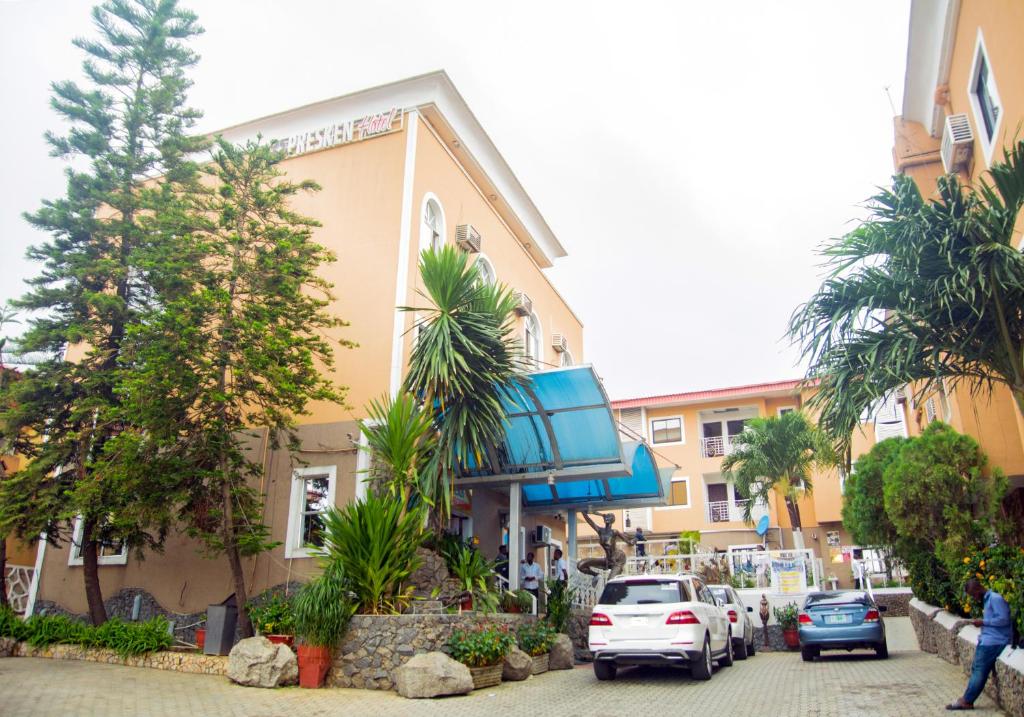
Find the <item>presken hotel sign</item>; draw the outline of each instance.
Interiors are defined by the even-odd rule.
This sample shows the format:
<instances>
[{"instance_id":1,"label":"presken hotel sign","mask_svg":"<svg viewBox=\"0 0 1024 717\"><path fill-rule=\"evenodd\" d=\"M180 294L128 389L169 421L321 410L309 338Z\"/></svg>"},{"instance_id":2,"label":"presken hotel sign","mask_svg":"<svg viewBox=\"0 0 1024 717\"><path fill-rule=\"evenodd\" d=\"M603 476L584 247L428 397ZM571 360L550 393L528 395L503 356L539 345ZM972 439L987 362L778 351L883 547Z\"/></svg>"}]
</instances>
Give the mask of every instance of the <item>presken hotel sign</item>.
<instances>
[{"instance_id":1,"label":"presken hotel sign","mask_svg":"<svg viewBox=\"0 0 1024 717\"><path fill-rule=\"evenodd\" d=\"M398 107L393 108L357 119L352 119L330 124L284 138L275 140L270 144L274 149L283 152L289 157L322 150L390 133L402 129L404 114Z\"/></svg>"}]
</instances>

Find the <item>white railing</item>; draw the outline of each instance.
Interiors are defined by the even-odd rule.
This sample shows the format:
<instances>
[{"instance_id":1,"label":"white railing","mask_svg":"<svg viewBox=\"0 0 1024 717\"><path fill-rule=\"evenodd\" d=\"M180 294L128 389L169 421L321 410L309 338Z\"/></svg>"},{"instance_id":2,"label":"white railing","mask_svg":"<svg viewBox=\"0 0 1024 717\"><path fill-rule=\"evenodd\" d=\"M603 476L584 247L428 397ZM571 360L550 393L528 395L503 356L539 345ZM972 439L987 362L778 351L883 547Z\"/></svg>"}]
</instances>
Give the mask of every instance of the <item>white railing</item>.
<instances>
[{"instance_id":1,"label":"white railing","mask_svg":"<svg viewBox=\"0 0 1024 717\"><path fill-rule=\"evenodd\" d=\"M711 523L734 521L743 521L743 515L745 507L749 501L745 499L733 501L713 501L705 503L706 511L706 520Z\"/></svg>"},{"instance_id":2,"label":"white railing","mask_svg":"<svg viewBox=\"0 0 1024 717\"><path fill-rule=\"evenodd\" d=\"M719 457L727 455L732 453L734 449L734 436L714 436L700 439L701 455L706 458Z\"/></svg>"},{"instance_id":3,"label":"white railing","mask_svg":"<svg viewBox=\"0 0 1024 717\"><path fill-rule=\"evenodd\" d=\"M766 589L775 594L795 594L820 589L822 585L822 562L811 549L793 550L764 550L743 548L745 549L731 549L726 553L733 584L740 588L751 588Z\"/></svg>"},{"instance_id":4,"label":"white railing","mask_svg":"<svg viewBox=\"0 0 1024 717\"><path fill-rule=\"evenodd\" d=\"M8 564L4 572L8 601L16 613L24 614L27 608L34 568L26 566L12 565Z\"/></svg>"}]
</instances>

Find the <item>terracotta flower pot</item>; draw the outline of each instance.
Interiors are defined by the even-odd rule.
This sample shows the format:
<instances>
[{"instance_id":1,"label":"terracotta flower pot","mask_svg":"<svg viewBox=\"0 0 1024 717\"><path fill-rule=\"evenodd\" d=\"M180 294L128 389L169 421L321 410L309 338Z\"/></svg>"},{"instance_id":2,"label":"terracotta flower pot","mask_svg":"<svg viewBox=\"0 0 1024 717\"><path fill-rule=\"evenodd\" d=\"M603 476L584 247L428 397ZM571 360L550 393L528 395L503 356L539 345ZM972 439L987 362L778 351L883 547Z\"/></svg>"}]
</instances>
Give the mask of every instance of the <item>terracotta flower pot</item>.
<instances>
[{"instance_id":1,"label":"terracotta flower pot","mask_svg":"<svg viewBox=\"0 0 1024 717\"><path fill-rule=\"evenodd\" d=\"M541 674L548 671L549 667L549 653L543 653L545 654L532 656L532 674L535 675Z\"/></svg>"},{"instance_id":2,"label":"terracotta flower pot","mask_svg":"<svg viewBox=\"0 0 1024 717\"><path fill-rule=\"evenodd\" d=\"M795 649L799 647L799 633L797 628L793 628L783 630L783 638L786 645L791 649Z\"/></svg>"},{"instance_id":3,"label":"terracotta flower pot","mask_svg":"<svg viewBox=\"0 0 1024 717\"><path fill-rule=\"evenodd\" d=\"M300 687L307 688L318 688L322 686L332 661L332 649L327 647L316 647L304 645L299 645L297 649Z\"/></svg>"},{"instance_id":4,"label":"terracotta flower pot","mask_svg":"<svg viewBox=\"0 0 1024 717\"><path fill-rule=\"evenodd\" d=\"M502 678L503 662L496 665L483 667L468 667L473 679L474 689L480 689L493 686L500 684Z\"/></svg>"},{"instance_id":5,"label":"terracotta flower pot","mask_svg":"<svg viewBox=\"0 0 1024 717\"><path fill-rule=\"evenodd\" d=\"M196 644L199 650L203 651L205 645L206 629L204 628L197 628L195 632L195 638Z\"/></svg>"},{"instance_id":6,"label":"terracotta flower pot","mask_svg":"<svg viewBox=\"0 0 1024 717\"><path fill-rule=\"evenodd\" d=\"M293 648L294 642L294 635L274 634L264 635L271 643L278 644L283 644Z\"/></svg>"},{"instance_id":7,"label":"terracotta flower pot","mask_svg":"<svg viewBox=\"0 0 1024 717\"><path fill-rule=\"evenodd\" d=\"M463 611L471 611L473 608L473 599L471 595L464 598L460 601L460 606Z\"/></svg>"}]
</instances>

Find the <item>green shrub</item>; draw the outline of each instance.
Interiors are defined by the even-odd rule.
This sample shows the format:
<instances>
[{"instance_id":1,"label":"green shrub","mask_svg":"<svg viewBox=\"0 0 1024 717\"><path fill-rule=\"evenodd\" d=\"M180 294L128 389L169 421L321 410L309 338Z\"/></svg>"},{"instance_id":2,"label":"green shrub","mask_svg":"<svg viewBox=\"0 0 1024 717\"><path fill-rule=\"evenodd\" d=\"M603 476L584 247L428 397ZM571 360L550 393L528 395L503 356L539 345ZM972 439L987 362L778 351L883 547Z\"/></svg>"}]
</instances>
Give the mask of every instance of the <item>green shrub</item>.
<instances>
[{"instance_id":1,"label":"green shrub","mask_svg":"<svg viewBox=\"0 0 1024 717\"><path fill-rule=\"evenodd\" d=\"M258 604L248 606L248 612L253 624L254 629L263 635L277 634L282 635L293 635L295 629L292 603L288 598L278 593L274 593Z\"/></svg>"},{"instance_id":2,"label":"green shrub","mask_svg":"<svg viewBox=\"0 0 1024 717\"><path fill-rule=\"evenodd\" d=\"M510 591L504 591L501 596L500 601L501 608L506 612L510 612L514 609L522 613L527 613L531 611L533 603L533 596L527 591L522 588L514 592Z\"/></svg>"},{"instance_id":3,"label":"green shrub","mask_svg":"<svg viewBox=\"0 0 1024 717\"><path fill-rule=\"evenodd\" d=\"M973 577L981 581L983 585L1002 595L1009 605L1019 633L1024 635L1024 548L1004 545L985 547L963 557L957 575L958 593L959 599L946 607L969 617L981 618L983 614L983 605L972 601L963 590L966 581Z\"/></svg>"},{"instance_id":4,"label":"green shrub","mask_svg":"<svg viewBox=\"0 0 1024 717\"><path fill-rule=\"evenodd\" d=\"M11 637L26 642L35 647L45 647L55 644L70 644L111 649L123 657L168 649L173 643L173 637L170 633L168 621L161 615L142 623L129 623L114 617L96 628L65 615L36 615L23 622L11 610L0 610L0 636Z\"/></svg>"},{"instance_id":5,"label":"green shrub","mask_svg":"<svg viewBox=\"0 0 1024 717\"><path fill-rule=\"evenodd\" d=\"M790 602L783 606L773 608L774 615L777 622L783 630L797 629L798 623L799 608L795 602Z\"/></svg>"},{"instance_id":6,"label":"green shrub","mask_svg":"<svg viewBox=\"0 0 1024 717\"><path fill-rule=\"evenodd\" d=\"M575 596L575 589L566 582L562 581L554 581L550 586L547 603L547 612L546 619L557 632L566 632L572 609L572 603Z\"/></svg>"},{"instance_id":7,"label":"green shrub","mask_svg":"<svg viewBox=\"0 0 1024 717\"><path fill-rule=\"evenodd\" d=\"M455 630L449 639L447 645L452 658L470 667L485 667L499 664L514 645L516 641L508 627L497 625L487 625L469 630Z\"/></svg>"},{"instance_id":8,"label":"green shrub","mask_svg":"<svg viewBox=\"0 0 1024 717\"><path fill-rule=\"evenodd\" d=\"M28 633L26 641L34 647L46 647L53 644L89 644L89 632L92 628L79 621L64 615L33 616L27 620Z\"/></svg>"},{"instance_id":9,"label":"green shrub","mask_svg":"<svg viewBox=\"0 0 1024 717\"><path fill-rule=\"evenodd\" d=\"M546 622L539 621L522 625L517 632L516 636L520 649L532 656L542 655L549 652L557 634L554 628Z\"/></svg>"},{"instance_id":10,"label":"green shrub","mask_svg":"<svg viewBox=\"0 0 1024 717\"><path fill-rule=\"evenodd\" d=\"M347 587L347 582L342 570L335 566L329 566L324 573L303 586L295 596L292 607L296 634L304 644L315 647L333 647L341 640L356 609Z\"/></svg>"},{"instance_id":11,"label":"green shrub","mask_svg":"<svg viewBox=\"0 0 1024 717\"><path fill-rule=\"evenodd\" d=\"M23 641L27 639L29 632L29 628L26 622L21 619L9 606L0 607L0 637L8 637L13 638L19 641Z\"/></svg>"},{"instance_id":12,"label":"green shrub","mask_svg":"<svg viewBox=\"0 0 1024 717\"><path fill-rule=\"evenodd\" d=\"M495 612L498 607L498 597L493 589L494 568L492 564L479 552L469 547L463 546L458 550L450 567L452 576L457 580L461 589L471 594L474 602L474 609L484 612Z\"/></svg>"}]
</instances>

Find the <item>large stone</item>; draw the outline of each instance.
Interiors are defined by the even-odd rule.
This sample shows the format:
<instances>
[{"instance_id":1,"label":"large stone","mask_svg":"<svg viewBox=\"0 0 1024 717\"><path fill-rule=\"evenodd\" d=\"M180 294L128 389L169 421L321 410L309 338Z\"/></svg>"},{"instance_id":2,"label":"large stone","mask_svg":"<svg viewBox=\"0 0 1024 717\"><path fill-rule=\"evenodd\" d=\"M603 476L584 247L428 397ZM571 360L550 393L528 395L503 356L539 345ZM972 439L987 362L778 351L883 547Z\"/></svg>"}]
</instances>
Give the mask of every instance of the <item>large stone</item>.
<instances>
[{"instance_id":1,"label":"large stone","mask_svg":"<svg viewBox=\"0 0 1024 717\"><path fill-rule=\"evenodd\" d=\"M0 657L10 657L14 655L18 646L18 641L13 638L5 637L0 637Z\"/></svg>"},{"instance_id":2,"label":"large stone","mask_svg":"<svg viewBox=\"0 0 1024 717\"><path fill-rule=\"evenodd\" d=\"M395 670L395 686L400 695L407 698L428 698L447 695L466 694L473 690L472 675L467 667L441 652L430 652L417 655Z\"/></svg>"},{"instance_id":3,"label":"large stone","mask_svg":"<svg viewBox=\"0 0 1024 717\"><path fill-rule=\"evenodd\" d=\"M570 637L566 634L558 634L550 650L549 665L549 670L565 670L574 668L574 646Z\"/></svg>"},{"instance_id":4,"label":"large stone","mask_svg":"<svg viewBox=\"0 0 1024 717\"><path fill-rule=\"evenodd\" d=\"M502 678L506 681L521 681L527 679L532 673L532 668L533 664L532 659L527 653L517 648L514 648L505 656L503 665Z\"/></svg>"},{"instance_id":5,"label":"large stone","mask_svg":"<svg viewBox=\"0 0 1024 717\"><path fill-rule=\"evenodd\" d=\"M228 661L227 677L236 683L248 686L271 688L294 683L298 677L298 666L296 656L287 645L271 643L266 637L260 636L241 640L231 650Z\"/></svg>"}]
</instances>

